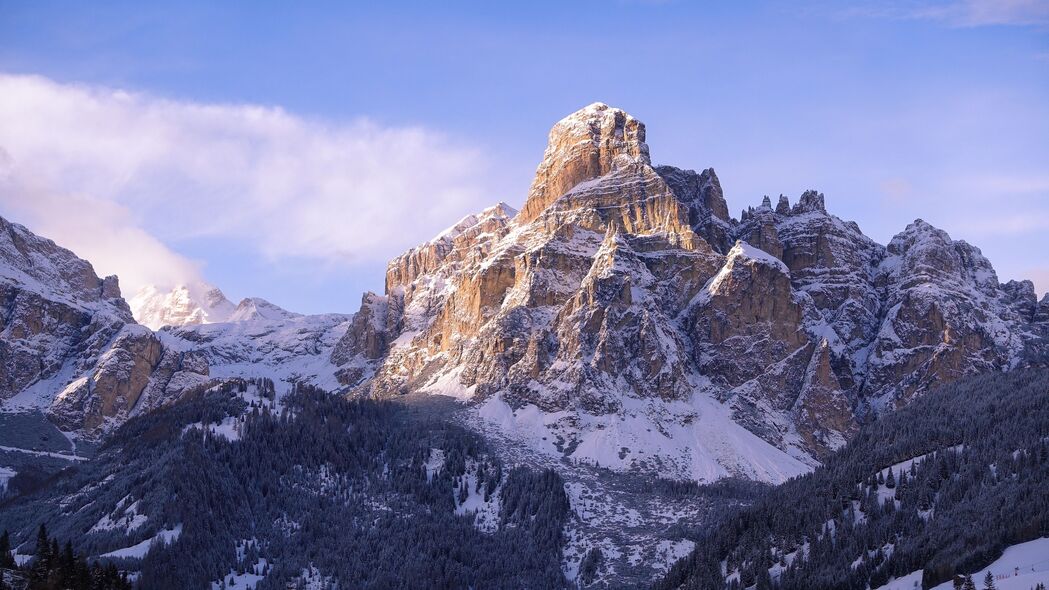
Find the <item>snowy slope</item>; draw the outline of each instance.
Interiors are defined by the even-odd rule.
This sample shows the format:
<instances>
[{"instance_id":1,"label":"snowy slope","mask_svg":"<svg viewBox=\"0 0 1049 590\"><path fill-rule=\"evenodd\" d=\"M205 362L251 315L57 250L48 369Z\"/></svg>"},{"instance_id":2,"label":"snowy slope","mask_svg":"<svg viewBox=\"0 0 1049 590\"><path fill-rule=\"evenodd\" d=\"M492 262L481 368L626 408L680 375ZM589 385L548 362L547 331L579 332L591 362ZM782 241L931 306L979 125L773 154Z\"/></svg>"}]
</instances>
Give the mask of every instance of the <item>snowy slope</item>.
<instances>
[{"instance_id":1,"label":"snowy slope","mask_svg":"<svg viewBox=\"0 0 1049 590\"><path fill-rule=\"evenodd\" d=\"M279 313L263 307L267 312L277 317L269 319L260 315L240 321L166 328L158 333L162 343L170 349L201 355L207 362L210 378L239 377L263 377L287 384L296 381L308 382L333 391L339 387L335 374L338 368L330 360L331 350L346 331L352 316L333 314L302 316L297 314ZM252 304L252 310L258 309Z\"/></svg>"},{"instance_id":2,"label":"snowy slope","mask_svg":"<svg viewBox=\"0 0 1049 590\"><path fill-rule=\"evenodd\" d=\"M1007 547L1001 557L985 568L971 575L978 588L982 588L986 573L990 571L995 580L995 585L998 590L1032 590L1039 582L1049 587L1049 537ZM882 586L875 590L912 590L921 588L922 572L918 570ZM954 587L951 582L946 582L933 588L933 590L950 590Z\"/></svg>"}]
</instances>

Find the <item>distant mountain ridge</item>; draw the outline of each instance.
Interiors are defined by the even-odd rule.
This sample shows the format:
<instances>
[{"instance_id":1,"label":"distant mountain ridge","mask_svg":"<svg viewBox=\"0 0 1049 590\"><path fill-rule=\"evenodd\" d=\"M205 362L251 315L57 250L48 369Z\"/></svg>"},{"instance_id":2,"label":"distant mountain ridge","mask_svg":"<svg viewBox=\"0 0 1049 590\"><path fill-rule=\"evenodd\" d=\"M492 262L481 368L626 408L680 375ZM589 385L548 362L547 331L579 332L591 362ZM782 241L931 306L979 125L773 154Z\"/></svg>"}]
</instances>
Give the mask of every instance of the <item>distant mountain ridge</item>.
<instances>
[{"instance_id":1,"label":"distant mountain ridge","mask_svg":"<svg viewBox=\"0 0 1049 590\"><path fill-rule=\"evenodd\" d=\"M226 298L221 290L208 284L201 283L192 285L179 284L167 291L151 284L139 290L129 303L133 315L138 322L156 331L166 326L179 327L189 325L246 321L261 319L273 320L294 318L301 315L283 309L261 298L246 298L236 305Z\"/></svg>"}]
</instances>

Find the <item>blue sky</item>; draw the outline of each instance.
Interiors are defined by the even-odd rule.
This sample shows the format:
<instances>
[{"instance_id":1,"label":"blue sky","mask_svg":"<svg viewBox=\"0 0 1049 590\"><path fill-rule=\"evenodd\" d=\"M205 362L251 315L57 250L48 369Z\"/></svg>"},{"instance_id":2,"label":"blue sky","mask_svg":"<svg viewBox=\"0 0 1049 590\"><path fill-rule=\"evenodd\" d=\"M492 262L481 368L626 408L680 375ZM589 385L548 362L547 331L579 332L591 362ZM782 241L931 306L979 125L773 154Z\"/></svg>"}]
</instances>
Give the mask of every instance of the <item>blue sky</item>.
<instances>
[{"instance_id":1,"label":"blue sky","mask_svg":"<svg viewBox=\"0 0 1049 590\"><path fill-rule=\"evenodd\" d=\"M156 3L0 2L0 70L10 91L0 101L0 140L13 181L0 198L0 212L82 252L104 271L114 270L132 284L166 280L166 268L184 267L177 276L200 275L235 298L257 294L298 312L354 311L363 289L381 290L386 259L490 202L522 203L552 123L594 100L620 106L645 122L655 162L717 170L734 215L766 194L796 196L809 187L825 192L829 209L883 243L918 216L982 248L1002 278L1034 278L1041 292L1049 290L1049 9L1046 2L1017 0L918 2L702 3L696 2L360 3ZM85 125L102 108L106 125Z\"/></svg>"}]
</instances>

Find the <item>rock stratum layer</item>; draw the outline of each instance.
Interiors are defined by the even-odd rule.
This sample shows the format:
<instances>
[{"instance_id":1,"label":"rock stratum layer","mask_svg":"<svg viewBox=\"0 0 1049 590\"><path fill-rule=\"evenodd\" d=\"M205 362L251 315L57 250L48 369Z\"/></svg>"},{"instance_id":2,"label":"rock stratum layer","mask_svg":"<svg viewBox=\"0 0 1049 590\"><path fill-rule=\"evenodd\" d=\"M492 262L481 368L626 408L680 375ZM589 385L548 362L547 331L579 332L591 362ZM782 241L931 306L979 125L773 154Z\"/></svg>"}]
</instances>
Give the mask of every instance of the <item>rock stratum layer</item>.
<instances>
[{"instance_id":1,"label":"rock stratum layer","mask_svg":"<svg viewBox=\"0 0 1049 590\"><path fill-rule=\"evenodd\" d=\"M598 102L556 123L522 211L501 204L466 218L431 241L406 252L388 265L385 294L370 294L332 355L341 382L352 394L382 397L413 391L445 393L474 401L483 417L549 451L616 468L638 468L705 480L733 474L775 481L805 469L842 444L870 414L899 406L933 386L968 374L1045 363L1047 299L1038 302L1030 281L1002 283L978 249L918 219L884 247L865 236L857 225L827 213L822 194L809 190L792 205L785 196L745 210L738 221L730 217L716 173L652 166L643 123L624 112Z\"/></svg>"}]
</instances>

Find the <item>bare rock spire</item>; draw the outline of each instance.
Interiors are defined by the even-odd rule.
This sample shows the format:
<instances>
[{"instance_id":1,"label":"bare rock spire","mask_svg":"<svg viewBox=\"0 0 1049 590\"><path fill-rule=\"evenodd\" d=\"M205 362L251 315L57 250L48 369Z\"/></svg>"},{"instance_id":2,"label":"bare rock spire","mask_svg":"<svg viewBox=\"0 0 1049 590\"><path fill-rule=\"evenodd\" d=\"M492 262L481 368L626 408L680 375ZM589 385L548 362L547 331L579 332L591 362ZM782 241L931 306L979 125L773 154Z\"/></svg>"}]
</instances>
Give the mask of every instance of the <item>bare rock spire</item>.
<instances>
[{"instance_id":1,"label":"bare rock spire","mask_svg":"<svg viewBox=\"0 0 1049 590\"><path fill-rule=\"evenodd\" d=\"M550 132L547 147L519 218L526 223L536 218L547 206L581 182L602 176L622 166L638 161L650 166L649 148L645 142L645 125L622 110L602 103L593 103L556 123Z\"/></svg>"}]
</instances>

